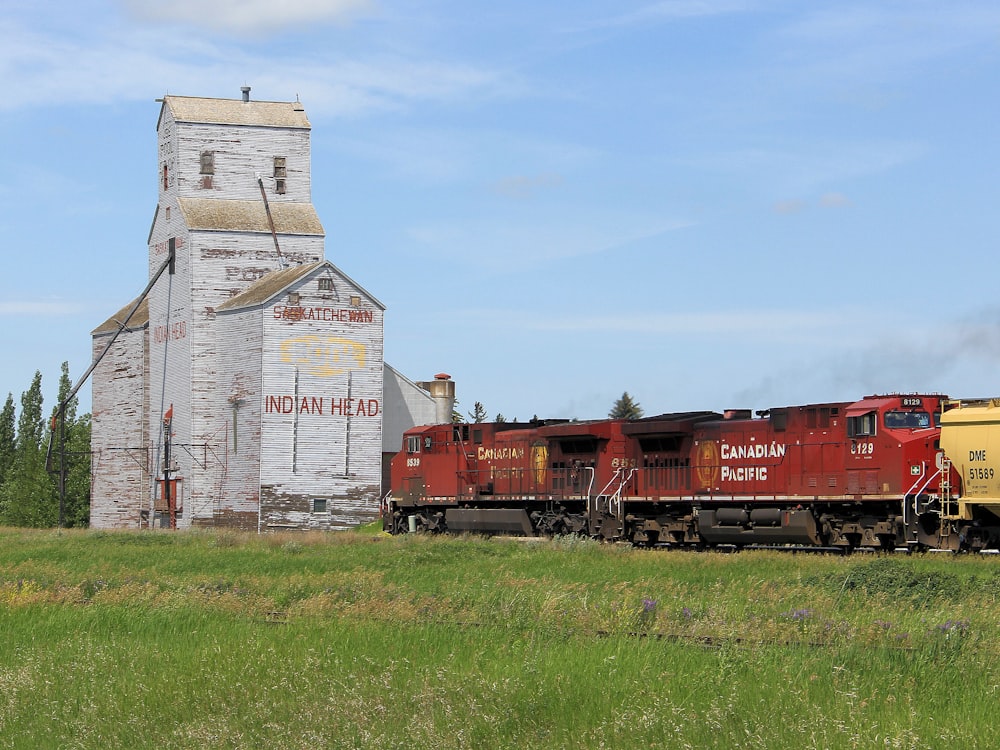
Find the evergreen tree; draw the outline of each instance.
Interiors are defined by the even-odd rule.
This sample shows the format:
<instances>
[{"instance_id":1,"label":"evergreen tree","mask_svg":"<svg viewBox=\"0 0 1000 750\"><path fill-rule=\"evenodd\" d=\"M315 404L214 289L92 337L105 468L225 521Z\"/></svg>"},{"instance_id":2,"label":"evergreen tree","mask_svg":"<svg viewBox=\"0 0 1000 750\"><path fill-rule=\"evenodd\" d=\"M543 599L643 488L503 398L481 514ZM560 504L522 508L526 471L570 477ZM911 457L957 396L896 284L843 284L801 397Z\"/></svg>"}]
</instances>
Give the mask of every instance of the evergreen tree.
<instances>
[{"instance_id":1,"label":"evergreen tree","mask_svg":"<svg viewBox=\"0 0 1000 750\"><path fill-rule=\"evenodd\" d=\"M610 419L637 419L642 417L644 412L640 405L634 401L627 391L614 403L614 405L608 415Z\"/></svg>"},{"instance_id":2,"label":"evergreen tree","mask_svg":"<svg viewBox=\"0 0 1000 750\"><path fill-rule=\"evenodd\" d=\"M53 425L56 431L51 437L53 442L52 465L50 469L54 471L55 489L58 497L61 472L65 471L65 485L62 496L59 500L61 504L60 521L63 526L86 526L89 520L90 494L90 416L77 417L78 400L75 395L71 398L72 384L70 379L68 362L62 362L57 404L53 411ZM65 403L61 424L58 413L59 405Z\"/></svg>"},{"instance_id":3,"label":"evergreen tree","mask_svg":"<svg viewBox=\"0 0 1000 750\"><path fill-rule=\"evenodd\" d=\"M54 526L58 520L58 500L51 480L45 469L45 447L42 442L45 431L42 413L41 373L36 371L30 388L22 394L14 452L14 463L0 489L0 521L11 525L39 527Z\"/></svg>"},{"instance_id":4,"label":"evergreen tree","mask_svg":"<svg viewBox=\"0 0 1000 750\"><path fill-rule=\"evenodd\" d=\"M486 421L487 415L486 409L482 403L478 401L474 403L474 411L468 414L473 423L482 423Z\"/></svg>"},{"instance_id":5,"label":"evergreen tree","mask_svg":"<svg viewBox=\"0 0 1000 750\"><path fill-rule=\"evenodd\" d=\"M508 422L506 418L502 413L498 413L494 419L494 422L499 423L503 423Z\"/></svg>"},{"instance_id":6,"label":"evergreen tree","mask_svg":"<svg viewBox=\"0 0 1000 750\"><path fill-rule=\"evenodd\" d=\"M14 463L15 449L15 408L12 394L8 393L7 399L0 415L0 487L4 483Z\"/></svg>"},{"instance_id":7,"label":"evergreen tree","mask_svg":"<svg viewBox=\"0 0 1000 750\"><path fill-rule=\"evenodd\" d=\"M85 527L89 525L91 476L91 429L90 414L85 414L75 419L66 442L67 455L71 458L66 481L66 497L64 511L64 525L68 527Z\"/></svg>"},{"instance_id":8,"label":"evergreen tree","mask_svg":"<svg viewBox=\"0 0 1000 750\"><path fill-rule=\"evenodd\" d=\"M18 423L15 448L19 458L23 458L27 454L40 451L45 433L45 425L42 418L42 412L43 398L41 388L42 377L40 372L36 371L29 389L21 394L21 412Z\"/></svg>"}]
</instances>

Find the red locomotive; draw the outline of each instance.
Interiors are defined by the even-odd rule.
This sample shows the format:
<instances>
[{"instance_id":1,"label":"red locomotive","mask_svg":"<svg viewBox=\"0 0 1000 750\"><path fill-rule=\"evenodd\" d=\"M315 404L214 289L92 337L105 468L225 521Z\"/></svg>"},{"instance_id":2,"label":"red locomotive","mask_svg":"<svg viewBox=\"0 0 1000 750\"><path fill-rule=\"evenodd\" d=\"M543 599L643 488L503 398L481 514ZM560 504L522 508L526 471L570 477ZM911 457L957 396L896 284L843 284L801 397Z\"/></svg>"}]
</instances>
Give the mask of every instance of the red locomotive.
<instances>
[{"instance_id":1,"label":"red locomotive","mask_svg":"<svg viewBox=\"0 0 1000 750\"><path fill-rule=\"evenodd\" d=\"M936 546L941 465L939 442L943 395L887 395L866 397L859 401L776 408L753 416L747 411L679 413L634 420L540 421L529 423L458 423L415 427L404 434L402 450L392 461L392 487L383 510L384 527L395 534L421 530L534 535L581 533L609 540L623 539L640 544L696 545L804 545L849 548L859 547Z\"/></svg>"}]
</instances>

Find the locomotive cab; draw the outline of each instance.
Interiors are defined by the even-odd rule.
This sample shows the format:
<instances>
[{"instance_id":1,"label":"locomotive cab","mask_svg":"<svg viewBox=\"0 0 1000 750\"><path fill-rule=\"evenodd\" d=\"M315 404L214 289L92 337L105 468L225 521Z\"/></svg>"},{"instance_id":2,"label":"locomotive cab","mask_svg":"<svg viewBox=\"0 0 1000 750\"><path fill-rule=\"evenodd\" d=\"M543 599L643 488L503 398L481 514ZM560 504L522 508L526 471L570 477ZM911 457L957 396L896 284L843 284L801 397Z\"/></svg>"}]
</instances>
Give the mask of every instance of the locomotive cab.
<instances>
[{"instance_id":1,"label":"locomotive cab","mask_svg":"<svg viewBox=\"0 0 1000 750\"><path fill-rule=\"evenodd\" d=\"M857 499L888 495L910 497L933 494L938 491L939 477L936 456L939 446L941 397L922 395L893 395L889 396L870 396L852 404L846 409L847 449L847 494Z\"/></svg>"}]
</instances>

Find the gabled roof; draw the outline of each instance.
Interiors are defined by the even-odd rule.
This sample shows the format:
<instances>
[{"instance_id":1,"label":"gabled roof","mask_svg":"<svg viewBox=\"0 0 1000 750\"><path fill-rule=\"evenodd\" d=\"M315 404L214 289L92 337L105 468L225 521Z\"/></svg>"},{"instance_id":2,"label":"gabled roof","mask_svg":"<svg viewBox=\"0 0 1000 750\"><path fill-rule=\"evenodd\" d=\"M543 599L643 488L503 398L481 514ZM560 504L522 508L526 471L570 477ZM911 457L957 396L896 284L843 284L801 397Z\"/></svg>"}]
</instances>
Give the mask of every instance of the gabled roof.
<instances>
[{"instance_id":1,"label":"gabled roof","mask_svg":"<svg viewBox=\"0 0 1000 750\"><path fill-rule=\"evenodd\" d=\"M90 333L93 337L118 331L129 312L135 305L137 300L133 300L96 328ZM126 331L138 330L148 326L149 317L148 297L143 299L125 327Z\"/></svg>"},{"instance_id":2,"label":"gabled roof","mask_svg":"<svg viewBox=\"0 0 1000 750\"><path fill-rule=\"evenodd\" d=\"M225 200L205 198L178 198L183 218L188 228L194 230L262 232L267 234L271 232L264 201L248 200ZM288 202L275 202L269 205L276 232L282 234L313 235L324 236L324 230L312 203Z\"/></svg>"},{"instance_id":3,"label":"gabled roof","mask_svg":"<svg viewBox=\"0 0 1000 750\"><path fill-rule=\"evenodd\" d=\"M327 260L282 269L268 274L240 293L215 308L216 312L229 312L239 309L261 306L280 295L291 286L322 268L327 267L337 275L362 292L380 309L384 310L385 306L349 277Z\"/></svg>"},{"instance_id":4,"label":"gabled roof","mask_svg":"<svg viewBox=\"0 0 1000 750\"><path fill-rule=\"evenodd\" d=\"M301 102L291 102L244 101L240 99L223 99L167 95L163 97L163 109L168 108L177 122L310 129L311 127Z\"/></svg>"}]
</instances>

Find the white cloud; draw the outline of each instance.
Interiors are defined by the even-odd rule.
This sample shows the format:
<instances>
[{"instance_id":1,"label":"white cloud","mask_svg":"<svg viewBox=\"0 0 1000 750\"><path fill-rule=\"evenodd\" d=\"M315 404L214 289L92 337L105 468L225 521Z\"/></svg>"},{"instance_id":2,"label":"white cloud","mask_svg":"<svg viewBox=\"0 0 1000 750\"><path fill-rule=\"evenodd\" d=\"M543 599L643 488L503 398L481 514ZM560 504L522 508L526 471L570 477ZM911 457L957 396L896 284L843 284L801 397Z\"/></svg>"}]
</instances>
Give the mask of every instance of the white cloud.
<instances>
[{"instance_id":1,"label":"white cloud","mask_svg":"<svg viewBox=\"0 0 1000 750\"><path fill-rule=\"evenodd\" d=\"M629 27L658 22L666 22L749 11L755 4L742 0L663 0L659 2L647 4L631 11L614 16L599 19L574 27L569 31L584 31L604 28Z\"/></svg>"},{"instance_id":2,"label":"white cloud","mask_svg":"<svg viewBox=\"0 0 1000 750\"><path fill-rule=\"evenodd\" d=\"M796 199L790 199L777 202L773 205L773 210L779 214L792 214L801 212L806 207L803 201Z\"/></svg>"},{"instance_id":3,"label":"white cloud","mask_svg":"<svg viewBox=\"0 0 1000 750\"><path fill-rule=\"evenodd\" d=\"M699 338L707 334L723 336L729 335L750 336L757 338L780 338L790 334L813 336L820 330L831 330L849 325L848 319L842 311L762 310L755 309L718 312L697 311L680 313L660 313L636 310L627 315L569 316L564 318L548 316L526 316L523 326L542 330L612 332L646 334L651 335L668 334L674 337L690 337ZM503 314L502 319L509 320L509 315Z\"/></svg>"},{"instance_id":4,"label":"white cloud","mask_svg":"<svg viewBox=\"0 0 1000 750\"><path fill-rule=\"evenodd\" d=\"M805 13L776 33L775 46L790 52L803 81L814 87L818 77L829 79L843 78L871 82L914 73L914 67L981 44L995 47L1000 25L1000 8L996 4L960 2L949 3L922 2L837 4Z\"/></svg>"},{"instance_id":5,"label":"white cloud","mask_svg":"<svg viewBox=\"0 0 1000 750\"><path fill-rule=\"evenodd\" d=\"M560 174L544 173L535 175L517 175L509 176L495 182L492 186L495 192L503 196L521 199L527 198L546 188L558 187L564 182Z\"/></svg>"},{"instance_id":6,"label":"white cloud","mask_svg":"<svg viewBox=\"0 0 1000 750\"><path fill-rule=\"evenodd\" d=\"M850 199L842 193L834 192L824 193L820 198L820 206L828 208L834 208L852 205Z\"/></svg>"},{"instance_id":7,"label":"white cloud","mask_svg":"<svg viewBox=\"0 0 1000 750\"><path fill-rule=\"evenodd\" d=\"M520 272L552 261L605 253L691 226L692 221L655 218L589 217L588 222L571 221L551 215L543 222L523 219L443 222L410 227L408 233L412 239L431 250L438 257L447 257L458 263L475 264L495 273L510 272L513 268Z\"/></svg>"},{"instance_id":8,"label":"white cloud","mask_svg":"<svg viewBox=\"0 0 1000 750\"><path fill-rule=\"evenodd\" d=\"M4 317L45 316L68 316L77 315L84 312L84 307L77 303L62 301L0 301L0 316Z\"/></svg>"},{"instance_id":9,"label":"white cloud","mask_svg":"<svg viewBox=\"0 0 1000 750\"><path fill-rule=\"evenodd\" d=\"M735 174L765 184L770 191L787 194L799 194L811 192L818 187L845 182L859 177L886 173L900 166L920 159L927 152L927 144L911 140L890 141L844 142L818 140L811 144L797 147L769 148L748 148L740 150L721 150L691 160L692 164L726 174Z\"/></svg>"},{"instance_id":10,"label":"white cloud","mask_svg":"<svg viewBox=\"0 0 1000 750\"><path fill-rule=\"evenodd\" d=\"M259 99L290 99L299 94L311 115L341 115L400 108L419 101L467 100L477 92L495 91L502 85L498 73L469 64L379 55L366 60L343 59L334 53L320 58L315 50L305 56L270 45L260 47L172 34L148 28L117 28L111 23L106 30L93 30L88 38L48 31L42 32L0 23L0 74L7 84L0 111L58 104L105 103L121 100L150 100L164 93L181 92L187 95L217 96L229 90L238 98L240 85L250 84Z\"/></svg>"},{"instance_id":11,"label":"white cloud","mask_svg":"<svg viewBox=\"0 0 1000 750\"><path fill-rule=\"evenodd\" d=\"M124 0L124 4L137 18L147 21L189 25L240 34L258 34L291 27L307 27L314 24L332 22L348 22L373 11L374 3L369 0L172 0L166 3L159 0Z\"/></svg>"}]
</instances>

